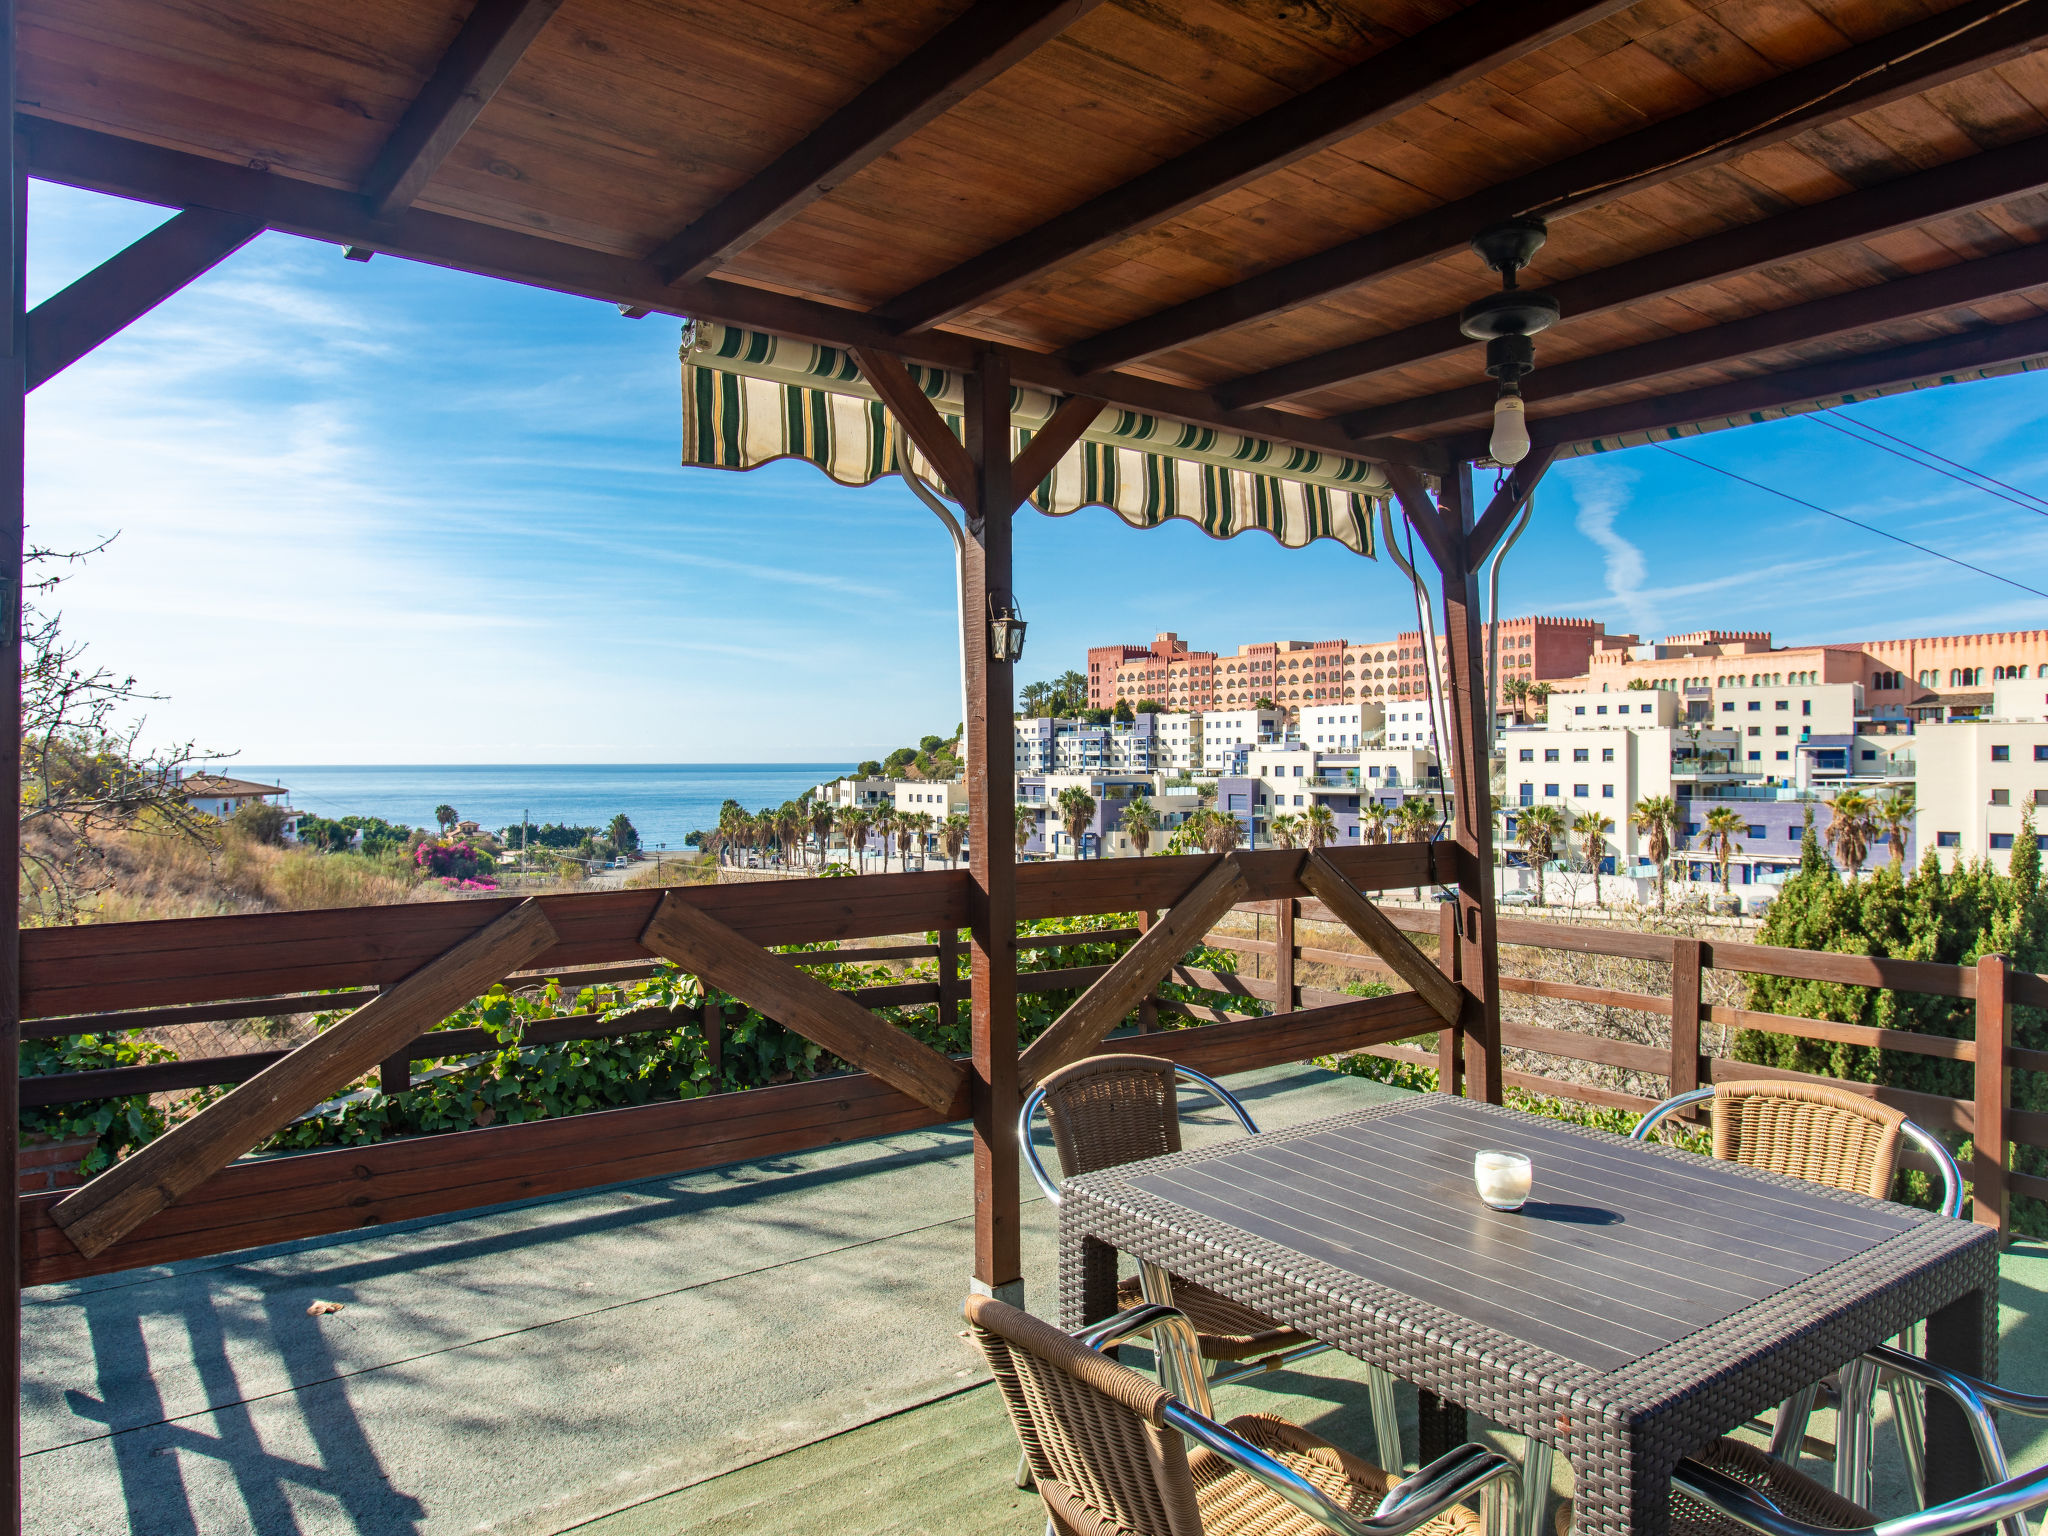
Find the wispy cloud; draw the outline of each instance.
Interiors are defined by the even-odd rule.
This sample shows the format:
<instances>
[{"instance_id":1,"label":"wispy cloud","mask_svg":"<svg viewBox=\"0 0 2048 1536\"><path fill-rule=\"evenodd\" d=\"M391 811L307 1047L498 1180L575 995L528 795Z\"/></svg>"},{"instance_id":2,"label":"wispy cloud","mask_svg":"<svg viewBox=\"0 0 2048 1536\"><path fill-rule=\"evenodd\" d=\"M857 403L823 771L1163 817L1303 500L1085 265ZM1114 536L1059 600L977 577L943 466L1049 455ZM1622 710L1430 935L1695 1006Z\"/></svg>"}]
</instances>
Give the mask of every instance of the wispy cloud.
<instances>
[{"instance_id":1,"label":"wispy cloud","mask_svg":"<svg viewBox=\"0 0 2048 1536\"><path fill-rule=\"evenodd\" d=\"M1606 591L1612 605L1619 608L1628 629L1649 638L1659 625L1658 609L1646 587L1647 567L1642 549L1616 531L1616 523L1627 505L1634 475L1613 465L1594 465L1573 480L1572 494L1576 504L1575 527L1600 550L1604 561Z\"/></svg>"}]
</instances>

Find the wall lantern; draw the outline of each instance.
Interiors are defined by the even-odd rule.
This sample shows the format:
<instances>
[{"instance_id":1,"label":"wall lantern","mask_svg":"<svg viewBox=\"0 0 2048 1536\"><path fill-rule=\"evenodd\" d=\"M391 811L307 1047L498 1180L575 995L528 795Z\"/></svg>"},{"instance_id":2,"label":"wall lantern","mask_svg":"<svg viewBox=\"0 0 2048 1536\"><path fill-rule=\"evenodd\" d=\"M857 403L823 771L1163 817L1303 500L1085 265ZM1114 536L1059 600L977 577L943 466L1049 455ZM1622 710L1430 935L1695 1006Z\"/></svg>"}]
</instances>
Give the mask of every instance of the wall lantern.
<instances>
[{"instance_id":1,"label":"wall lantern","mask_svg":"<svg viewBox=\"0 0 2048 1536\"><path fill-rule=\"evenodd\" d=\"M1488 457L1499 465L1515 465L1525 457L1530 447L1519 380L1534 368L1533 336L1556 323L1561 315L1559 303L1549 293L1520 291L1516 277L1547 239L1547 224L1539 218L1516 218L1485 228L1471 242L1471 246L1504 281L1501 291L1471 303L1461 312L1460 329L1465 336L1487 341L1487 374L1499 381Z\"/></svg>"},{"instance_id":2,"label":"wall lantern","mask_svg":"<svg viewBox=\"0 0 2048 1536\"><path fill-rule=\"evenodd\" d=\"M992 661L1016 663L1022 658L1027 626L1011 595L992 593L990 597L990 656Z\"/></svg>"}]
</instances>

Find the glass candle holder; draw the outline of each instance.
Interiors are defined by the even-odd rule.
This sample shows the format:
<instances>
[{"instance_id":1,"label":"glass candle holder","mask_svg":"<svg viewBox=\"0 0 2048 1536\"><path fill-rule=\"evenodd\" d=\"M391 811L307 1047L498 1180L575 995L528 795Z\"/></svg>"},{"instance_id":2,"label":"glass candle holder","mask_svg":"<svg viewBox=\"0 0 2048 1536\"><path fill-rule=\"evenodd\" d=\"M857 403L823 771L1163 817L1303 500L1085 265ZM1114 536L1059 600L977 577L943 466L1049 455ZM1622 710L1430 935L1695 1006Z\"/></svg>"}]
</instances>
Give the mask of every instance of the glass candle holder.
<instances>
[{"instance_id":1,"label":"glass candle holder","mask_svg":"<svg viewBox=\"0 0 2048 1536\"><path fill-rule=\"evenodd\" d=\"M1491 1209L1511 1211L1520 1209L1528 1198L1533 1183L1533 1167L1529 1156L1507 1151L1481 1150L1474 1157L1474 1184L1480 1197Z\"/></svg>"}]
</instances>

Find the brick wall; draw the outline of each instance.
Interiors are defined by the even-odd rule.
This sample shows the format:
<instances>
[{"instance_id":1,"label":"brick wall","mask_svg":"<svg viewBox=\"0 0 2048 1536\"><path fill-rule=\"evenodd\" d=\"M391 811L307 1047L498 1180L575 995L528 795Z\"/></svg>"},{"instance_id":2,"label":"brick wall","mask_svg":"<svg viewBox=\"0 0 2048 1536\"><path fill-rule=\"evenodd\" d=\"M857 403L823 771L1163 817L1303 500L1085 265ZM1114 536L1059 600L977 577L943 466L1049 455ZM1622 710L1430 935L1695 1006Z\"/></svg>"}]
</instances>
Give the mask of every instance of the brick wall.
<instances>
[{"instance_id":1,"label":"brick wall","mask_svg":"<svg viewBox=\"0 0 2048 1536\"><path fill-rule=\"evenodd\" d=\"M76 1187L85 1182L78 1165L96 1148L97 1136L61 1141L37 1141L21 1146L18 1156L18 1193L29 1194Z\"/></svg>"}]
</instances>

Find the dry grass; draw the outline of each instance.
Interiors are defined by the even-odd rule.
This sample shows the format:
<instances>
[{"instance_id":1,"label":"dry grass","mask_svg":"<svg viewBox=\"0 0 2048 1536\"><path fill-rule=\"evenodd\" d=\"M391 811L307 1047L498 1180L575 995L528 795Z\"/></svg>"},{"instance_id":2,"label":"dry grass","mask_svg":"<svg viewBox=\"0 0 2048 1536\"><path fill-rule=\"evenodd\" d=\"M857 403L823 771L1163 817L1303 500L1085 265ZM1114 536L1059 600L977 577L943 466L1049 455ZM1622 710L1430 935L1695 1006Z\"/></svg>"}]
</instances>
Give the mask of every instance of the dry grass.
<instances>
[{"instance_id":1,"label":"dry grass","mask_svg":"<svg viewBox=\"0 0 2048 1536\"><path fill-rule=\"evenodd\" d=\"M187 837L139 831L113 835L103 841L105 887L85 900L80 921L100 923L391 904L438 899L446 893L437 885L416 883L404 867L352 854L326 854L256 843L224 828L215 842L201 843Z\"/></svg>"},{"instance_id":2,"label":"dry grass","mask_svg":"<svg viewBox=\"0 0 2048 1536\"><path fill-rule=\"evenodd\" d=\"M626 888L643 889L717 884L718 880L718 865L712 860L689 861L668 858L629 873L623 884Z\"/></svg>"}]
</instances>

